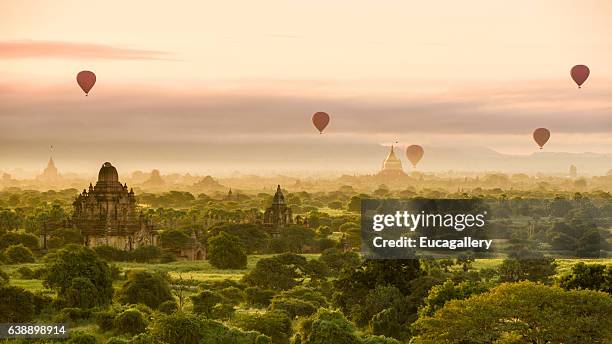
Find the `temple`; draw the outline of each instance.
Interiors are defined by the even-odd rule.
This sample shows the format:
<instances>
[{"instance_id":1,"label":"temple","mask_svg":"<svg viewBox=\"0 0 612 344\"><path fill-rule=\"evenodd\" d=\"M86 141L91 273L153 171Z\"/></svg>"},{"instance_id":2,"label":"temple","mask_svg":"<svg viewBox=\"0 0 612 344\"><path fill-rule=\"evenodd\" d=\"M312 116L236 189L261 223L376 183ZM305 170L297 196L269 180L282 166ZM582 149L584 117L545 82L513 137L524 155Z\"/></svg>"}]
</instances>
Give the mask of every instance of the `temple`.
<instances>
[{"instance_id":1,"label":"temple","mask_svg":"<svg viewBox=\"0 0 612 344\"><path fill-rule=\"evenodd\" d=\"M49 182L55 182L60 181L61 177L55 165L54 161L52 157L50 157L47 166L44 170L42 174L37 177L38 181Z\"/></svg>"},{"instance_id":2,"label":"temple","mask_svg":"<svg viewBox=\"0 0 612 344\"><path fill-rule=\"evenodd\" d=\"M396 156L394 152L394 146L392 145L389 153L386 159L383 161L382 168L378 175L385 177L396 177L405 176L405 172L403 170L402 164L400 160Z\"/></svg>"},{"instance_id":3,"label":"temple","mask_svg":"<svg viewBox=\"0 0 612 344\"><path fill-rule=\"evenodd\" d=\"M287 206L284 195L283 194L280 185L278 185L271 206L266 209L264 215L264 225L271 228L271 233L273 237L279 236L282 229L287 226L293 224L293 220L291 208Z\"/></svg>"},{"instance_id":4,"label":"temple","mask_svg":"<svg viewBox=\"0 0 612 344\"><path fill-rule=\"evenodd\" d=\"M74 209L72 223L74 227L80 231L84 238L85 245L93 247L101 245L109 245L123 250L130 251L140 246L157 245L157 238L152 224L137 210L136 201L133 190L128 188L126 184L122 185L119 181L117 170L111 163L105 162L99 171L98 180L94 187L91 183L88 189L79 194L73 203Z\"/></svg>"}]
</instances>

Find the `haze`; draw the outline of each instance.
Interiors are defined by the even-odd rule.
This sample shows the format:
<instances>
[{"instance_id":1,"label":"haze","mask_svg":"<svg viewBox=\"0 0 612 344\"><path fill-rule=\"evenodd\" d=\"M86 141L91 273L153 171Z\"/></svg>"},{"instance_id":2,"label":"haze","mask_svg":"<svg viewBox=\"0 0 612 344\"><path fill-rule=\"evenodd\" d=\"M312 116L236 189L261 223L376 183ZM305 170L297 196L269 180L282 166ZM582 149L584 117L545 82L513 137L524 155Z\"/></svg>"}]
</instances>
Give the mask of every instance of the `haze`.
<instances>
[{"instance_id":1,"label":"haze","mask_svg":"<svg viewBox=\"0 0 612 344\"><path fill-rule=\"evenodd\" d=\"M612 91L612 5L607 1L484 1L419 1L280 1L248 2L178 1L171 4L140 1L73 2L69 1L0 2L0 170L40 170L46 164L52 144L59 169L93 173L107 160L125 170L158 168L165 171L206 173L304 171L376 172L391 142L399 141L400 148L417 142L427 149L420 168L424 170L484 170L565 171L568 164L586 161L582 170L600 174L612 168L612 101L609 96ZM84 96L74 81L77 71L93 70L99 79L89 97ZM545 149L548 159L538 160L539 152L530 134L537 127L548 127L553 134ZM580 91L569 78L569 69L576 64L589 65L592 75ZM309 121L314 111L328 111L333 119L325 134L320 136ZM508 155L522 162L512 166L503 163Z\"/></svg>"}]
</instances>

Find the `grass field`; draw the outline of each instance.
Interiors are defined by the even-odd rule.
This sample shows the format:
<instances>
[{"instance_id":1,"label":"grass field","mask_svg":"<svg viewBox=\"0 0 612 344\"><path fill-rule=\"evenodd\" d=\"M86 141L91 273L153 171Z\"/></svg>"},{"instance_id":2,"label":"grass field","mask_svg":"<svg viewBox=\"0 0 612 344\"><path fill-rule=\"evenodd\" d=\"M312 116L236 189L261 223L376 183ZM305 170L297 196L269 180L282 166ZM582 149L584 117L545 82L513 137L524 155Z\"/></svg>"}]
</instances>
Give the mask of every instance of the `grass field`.
<instances>
[{"instance_id":1,"label":"grass field","mask_svg":"<svg viewBox=\"0 0 612 344\"><path fill-rule=\"evenodd\" d=\"M227 279L238 280L254 266L261 259L270 257L274 255L253 255L248 257L247 268L243 270L223 270L215 268L207 261L182 261L162 264L132 263L117 262L113 264L119 267L123 272L131 270L143 270L168 273L173 278L181 278L185 280L193 279L195 281L220 280ZM31 264L5 265L1 268L11 277L11 284L32 291L40 291L51 295L52 291L43 287L41 280L33 279L22 279L17 270L24 266L34 270L45 266L41 263L29 263ZM556 261L558 265L558 272L562 273L570 269L570 267L578 262L606 264L612 264L612 258L606 259L559 259ZM502 263L503 259L478 259L473 264L473 268L478 270L487 268L494 269ZM304 254L310 259L318 258L319 254ZM116 281L114 286L119 288L124 281Z\"/></svg>"}]
</instances>

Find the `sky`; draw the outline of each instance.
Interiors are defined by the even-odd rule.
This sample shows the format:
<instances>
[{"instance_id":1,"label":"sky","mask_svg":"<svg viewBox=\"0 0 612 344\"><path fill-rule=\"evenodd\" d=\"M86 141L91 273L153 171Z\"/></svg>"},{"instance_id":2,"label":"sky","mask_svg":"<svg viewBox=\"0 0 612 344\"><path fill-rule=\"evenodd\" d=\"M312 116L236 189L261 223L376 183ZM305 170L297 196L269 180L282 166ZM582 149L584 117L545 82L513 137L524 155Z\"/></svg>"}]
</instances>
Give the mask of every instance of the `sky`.
<instances>
[{"instance_id":1,"label":"sky","mask_svg":"<svg viewBox=\"0 0 612 344\"><path fill-rule=\"evenodd\" d=\"M51 151L61 168L82 171L94 169L107 159L126 168L218 173L233 170L260 172L308 169L375 171L386 153L384 147L397 140L400 147L419 143L429 150L463 147L466 153L473 147L484 147L504 154L529 155L539 151L530 136L535 127L548 127L553 134L545 149L552 152L612 154L612 40L612 3L605 0L569 1L528 0L416 1L186 1L162 2L140 1L0 1L0 170L42 168ZM85 97L74 81L79 70L93 70L98 80L89 97ZM568 76L574 64L588 64L592 75L580 91ZM309 120L315 111L326 111L333 117L324 135L318 135Z\"/></svg>"}]
</instances>

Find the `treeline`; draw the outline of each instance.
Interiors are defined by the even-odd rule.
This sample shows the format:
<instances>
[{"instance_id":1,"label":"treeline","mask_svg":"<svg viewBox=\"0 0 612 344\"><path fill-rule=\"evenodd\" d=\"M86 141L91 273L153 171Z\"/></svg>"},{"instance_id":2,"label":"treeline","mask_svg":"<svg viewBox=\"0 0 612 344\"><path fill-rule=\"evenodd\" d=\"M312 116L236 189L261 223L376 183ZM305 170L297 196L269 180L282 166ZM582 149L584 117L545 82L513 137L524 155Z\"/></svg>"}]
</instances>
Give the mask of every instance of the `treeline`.
<instances>
[{"instance_id":1,"label":"treeline","mask_svg":"<svg viewBox=\"0 0 612 344\"><path fill-rule=\"evenodd\" d=\"M603 343L612 339L612 265L578 263L563 273L558 273L555 260L548 259L508 259L494 269L475 269L469 256L454 260L361 260L358 255L333 248L325 250L318 259L310 259L290 252L258 260L254 267L239 279L196 281L178 274L171 277L167 273L139 270L118 272L94 250L81 246L69 245L47 258L38 275L44 286L53 291L54 295L36 294L10 284L10 277L0 273L0 298L7 301L0 304L0 322L26 322L42 320L84 325L94 329L89 333L75 332L68 343L98 343L101 335L109 339L107 343L172 343L317 344L330 343L375 344L460 342L465 343L519 343L526 342ZM113 280L122 280L113 288Z\"/></svg>"}]
</instances>

